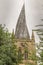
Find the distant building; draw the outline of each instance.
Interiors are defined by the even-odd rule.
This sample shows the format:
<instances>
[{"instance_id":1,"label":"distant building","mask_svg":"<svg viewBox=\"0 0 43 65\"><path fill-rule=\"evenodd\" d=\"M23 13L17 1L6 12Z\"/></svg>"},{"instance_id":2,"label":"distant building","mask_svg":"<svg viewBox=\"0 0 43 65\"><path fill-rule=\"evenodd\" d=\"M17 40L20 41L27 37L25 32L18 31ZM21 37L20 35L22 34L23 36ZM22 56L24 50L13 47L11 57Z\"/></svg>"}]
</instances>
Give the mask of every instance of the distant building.
<instances>
[{"instance_id":1,"label":"distant building","mask_svg":"<svg viewBox=\"0 0 43 65\"><path fill-rule=\"evenodd\" d=\"M18 21L16 27L15 36L16 44L18 48L18 50L21 50L20 54L22 52L24 54L23 58L23 62L26 62L26 60L29 62L34 63L32 64L36 65L35 60L35 58L34 58L36 55L35 42L34 34L32 30L32 36L30 40L30 38L28 30L26 24L25 11L25 5L23 5L21 12L19 16Z\"/></svg>"}]
</instances>

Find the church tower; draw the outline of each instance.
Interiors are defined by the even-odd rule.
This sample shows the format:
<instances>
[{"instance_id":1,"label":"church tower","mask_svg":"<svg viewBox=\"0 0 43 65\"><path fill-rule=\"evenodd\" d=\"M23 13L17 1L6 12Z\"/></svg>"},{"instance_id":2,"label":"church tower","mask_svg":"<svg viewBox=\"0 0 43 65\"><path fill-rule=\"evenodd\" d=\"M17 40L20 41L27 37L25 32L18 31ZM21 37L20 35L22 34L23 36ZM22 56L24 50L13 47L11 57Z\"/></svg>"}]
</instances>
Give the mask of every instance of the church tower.
<instances>
[{"instance_id":1,"label":"church tower","mask_svg":"<svg viewBox=\"0 0 43 65\"><path fill-rule=\"evenodd\" d=\"M27 62L33 65L37 65L36 64L34 60L34 57L32 56L35 56L35 50L36 52L35 47L35 46L34 33L32 31L32 38L31 40L29 34L28 29L26 24L25 11L25 5L23 5L23 6L20 13L17 23L15 33L15 44L17 45L19 53L18 51L18 57L20 60L20 54L24 53L23 54L23 63L25 63L25 61L29 61Z\"/></svg>"}]
</instances>

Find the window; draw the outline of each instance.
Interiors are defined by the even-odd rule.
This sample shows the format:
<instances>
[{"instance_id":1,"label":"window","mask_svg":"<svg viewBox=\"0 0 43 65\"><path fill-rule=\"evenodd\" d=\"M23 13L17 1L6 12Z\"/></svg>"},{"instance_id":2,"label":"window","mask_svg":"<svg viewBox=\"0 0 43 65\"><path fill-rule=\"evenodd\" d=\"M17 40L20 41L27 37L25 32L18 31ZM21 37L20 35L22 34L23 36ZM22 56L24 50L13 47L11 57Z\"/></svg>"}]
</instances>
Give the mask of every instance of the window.
<instances>
[{"instance_id":1,"label":"window","mask_svg":"<svg viewBox=\"0 0 43 65\"><path fill-rule=\"evenodd\" d=\"M25 48L24 55L25 60L29 59L28 58L28 48Z\"/></svg>"},{"instance_id":2,"label":"window","mask_svg":"<svg viewBox=\"0 0 43 65\"><path fill-rule=\"evenodd\" d=\"M19 47L18 52L18 60L21 60L22 58L22 52L21 47Z\"/></svg>"}]
</instances>

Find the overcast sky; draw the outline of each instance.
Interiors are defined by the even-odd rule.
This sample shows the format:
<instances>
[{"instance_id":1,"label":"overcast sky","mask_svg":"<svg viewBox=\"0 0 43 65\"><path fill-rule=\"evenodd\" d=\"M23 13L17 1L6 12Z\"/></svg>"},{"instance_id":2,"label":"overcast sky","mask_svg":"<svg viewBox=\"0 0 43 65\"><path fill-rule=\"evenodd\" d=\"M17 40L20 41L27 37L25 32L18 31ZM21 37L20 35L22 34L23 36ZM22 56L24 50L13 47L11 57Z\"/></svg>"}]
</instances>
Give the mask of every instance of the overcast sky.
<instances>
[{"instance_id":1,"label":"overcast sky","mask_svg":"<svg viewBox=\"0 0 43 65\"><path fill-rule=\"evenodd\" d=\"M16 26L19 15L23 5L25 2L25 7L26 21L27 25L30 35L33 28L35 28L35 25L38 24L43 23L41 20L43 17L43 0L0 0L0 24L3 23L1 24L6 24L6 27L10 30L8 31L12 31L13 27L15 32L15 30Z\"/></svg>"}]
</instances>

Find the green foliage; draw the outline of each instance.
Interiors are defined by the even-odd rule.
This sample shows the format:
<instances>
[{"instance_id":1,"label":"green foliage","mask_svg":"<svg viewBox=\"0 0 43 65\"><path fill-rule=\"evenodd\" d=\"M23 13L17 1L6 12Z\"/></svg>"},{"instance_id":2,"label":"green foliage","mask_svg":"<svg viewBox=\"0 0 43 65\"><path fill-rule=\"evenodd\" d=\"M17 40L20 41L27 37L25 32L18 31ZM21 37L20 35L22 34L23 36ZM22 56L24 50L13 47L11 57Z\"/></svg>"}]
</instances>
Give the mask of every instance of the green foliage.
<instances>
[{"instance_id":1,"label":"green foliage","mask_svg":"<svg viewBox=\"0 0 43 65\"><path fill-rule=\"evenodd\" d=\"M11 42L14 43L15 41L14 42L15 37L14 32L14 28L11 35Z\"/></svg>"},{"instance_id":2,"label":"green foliage","mask_svg":"<svg viewBox=\"0 0 43 65\"><path fill-rule=\"evenodd\" d=\"M1 46L4 42L4 37L5 35L4 30L4 26L3 28L1 24L0 26L0 44Z\"/></svg>"},{"instance_id":3,"label":"green foliage","mask_svg":"<svg viewBox=\"0 0 43 65\"><path fill-rule=\"evenodd\" d=\"M42 65L43 65L43 64L39 64Z\"/></svg>"},{"instance_id":4,"label":"green foliage","mask_svg":"<svg viewBox=\"0 0 43 65\"><path fill-rule=\"evenodd\" d=\"M41 60L42 64L40 65L43 65L43 49L40 48L43 48L43 24L39 25L36 25L37 29L36 30L32 30L36 32L39 37L40 41L38 46L37 46L39 50L41 50L40 54L39 52L40 56L40 59L38 60Z\"/></svg>"},{"instance_id":5,"label":"green foliage","mask_svg":"<svg viewBox=\"0 0 43 65\"><path fill-rule=\"evenodd\" d=\"M31 58L32 59L30 60L37 61L37 58L35 54L32 54Z\"/></svg>"},{"instance_id":6,"label":"green foliage","mask_svg":"<svg viewBox=\"0 0 43 65\"><path fill-rule=\"evenodd\" d=\"M10 33L9 33L7 28L5 28L5 24L3 27L2 24L0 24L0 47L3 43L4 44L10 43Z\"/></svg>"},{"instance_id":7,"label":"green foliage","mask_svg":"<svg viewBox=\"0 0 43 65\"><path fill-rule=\"evenodd\" d=\"M18 56L17 45L16 47L14 39L15 37L14 36L14 32L11 33L13 34L9 33L9 32L7 28L5 28L5 24L3 27L0 23L0 65L17 65L18 63ZM19 59L19 61L20 61L20 60Z\"/></svg>"},{"instance_id":8,"label":"green foliage","mask_svg":"<svg viewBox=\"0 0 43 65\"><path fill-rule=\"evenodd\" d=\"M41 58L42 63L43 61L43 50L40 54Z\"/></svg>"},{"instance_id":9,"label":"green foliage","mask_svg":"<svg viewBox=\"0 0 43 65\"><path fill-rule=\"evenodd\" d=\"M2 54L2 53L0 54L0 63L1 63L0 65L2 64L2 65L12 65L12 59L8 56L6 54ZM2 63L3 63L3 64Z\"/></svg>"}]
</instances>

